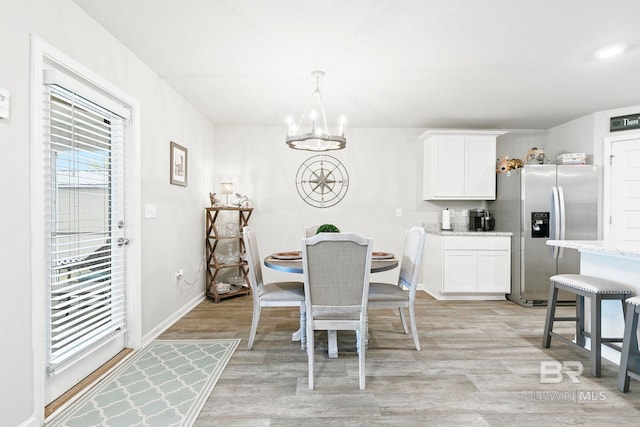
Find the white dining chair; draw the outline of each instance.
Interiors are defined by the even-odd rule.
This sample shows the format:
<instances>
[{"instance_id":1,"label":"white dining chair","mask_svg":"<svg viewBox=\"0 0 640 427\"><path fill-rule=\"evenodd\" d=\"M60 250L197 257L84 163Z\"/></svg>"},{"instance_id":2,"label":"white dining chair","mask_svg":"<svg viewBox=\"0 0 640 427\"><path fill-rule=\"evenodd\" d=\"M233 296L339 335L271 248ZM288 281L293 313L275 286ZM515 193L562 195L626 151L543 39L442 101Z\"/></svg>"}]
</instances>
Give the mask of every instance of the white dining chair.
<instances>
[{"instance_id":1,"label":"white dining chair","mask_svg":"<svg viewBox=\"0 0 640 427\"><path fill-rule=\"evenodd\" d=\"M373 240L359 236L353 233L323 233L303 240L302 253L307 324L307 344L309 389L314 390L314 330L351 330L356 331L359 360L359 385L361 390L365 390L365 350L367 305Z\"/></svg>"},{"instance_id":2,"label":"white dining chair","mask_svg":"<svg viewBox=\"0 0 640 427\"><path fill-rule=\"evenodd\" d=\"M255 232L251 226L245 226L243 229L243 237L249 270L248 275L252 289L253 301L253 310L252 321L248 345L248 349L252 349L254 341L261 315L261 311L263 307L299 307L300 311L301 345L304 350L306 344L305 323L306 325L304 287L303 282L297 281L278 282L264 283L263 279L261 259L259 254Z\"/></svg>"},{"instance_id":3,"label":"white dining chair","mask_svg":"<svg viewBox=\"0 0 640 427\"><path fill-rule=\"evenodd\" d=\"M416 350L421 350L418 336L415 315L415 297L425 242L426 233L422 227L413 227L407 232L398 281L397 283L389 283L371 282L369 288L369 309L389 309L398 308L405 335L408 332L404 309L408 308L410 317L411 329Z\"/></svg>"}]
</instances>

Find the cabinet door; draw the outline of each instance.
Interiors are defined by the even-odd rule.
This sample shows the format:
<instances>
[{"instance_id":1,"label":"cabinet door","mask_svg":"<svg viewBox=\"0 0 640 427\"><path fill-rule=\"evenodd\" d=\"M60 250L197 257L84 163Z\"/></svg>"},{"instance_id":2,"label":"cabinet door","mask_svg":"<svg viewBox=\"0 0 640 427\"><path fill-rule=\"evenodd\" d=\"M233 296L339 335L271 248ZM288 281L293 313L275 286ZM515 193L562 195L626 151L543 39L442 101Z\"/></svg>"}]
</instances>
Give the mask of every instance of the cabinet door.
<instances>
[{"instance_id":1,"label":"cabinet door","mask_svg":"<svg viewBox=\"0 0 640 427\"><path fill-rule=\"evenodd\" d=\"M496 160L496 139L492 136L466 136L465 141L465 197L472 199L495 200L495 192L496 174L495 170Z\"/></svg>"},{"instance_id":2,"label":"cabinet door","mask_svg":"<svg viewBox=\"0 0 640 427\"><path fill-rule=\"evenodd\" d=\"M510 253L507 251L478 251L477 266L477 292L499 292L510 293Z\"/></svg>"},{"instance_id":3,"label":"cabinet door","mask_svg":"<svg viewBox=\"0 0 640 427\"><path fill-rule=\"evenodd\" d=\"M477 288L477 251L463 251L457 250L455 251L444 251L443 270L444 270L443 279L443 293L462 292L476 292Z\"/></svg>"},{"instance_id":4,"label":"cabinet door","mask_svg":"<svg viewBox=\"0 0 640 427\"><path fill-rule=\"evenodd\" d=\"M425 156L430 158L429 163L425 162L425 189L431 189L426 193L431 193L429 198L460 198L464 196L464 189L465 185L464 176L464 137L452 135L434 137L429 140L425 149L430 151L430 156Z\"/></svg>"}]
</instances>

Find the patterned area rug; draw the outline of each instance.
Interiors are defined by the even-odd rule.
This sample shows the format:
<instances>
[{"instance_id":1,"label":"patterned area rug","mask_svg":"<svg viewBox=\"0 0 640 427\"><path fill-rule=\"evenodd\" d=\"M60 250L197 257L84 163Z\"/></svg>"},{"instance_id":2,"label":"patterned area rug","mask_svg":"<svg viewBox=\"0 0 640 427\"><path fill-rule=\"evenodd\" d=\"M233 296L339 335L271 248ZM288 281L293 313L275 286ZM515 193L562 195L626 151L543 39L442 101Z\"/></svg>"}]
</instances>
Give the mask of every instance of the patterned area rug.
<instances>
[{"instance_id":1,"label":"patterned area rug","mask_svg":"<svg viewBox=\"0 0 640 427\"><path fill-rule=\"evenodd\" d=\"M123 426L151 426L155 427L176 426L192 426L217 381L241 340L228 340L205 340L155 341L116 369L87 394L75 402L47 425L56 427Z\"/></svg>"}]
</instances>

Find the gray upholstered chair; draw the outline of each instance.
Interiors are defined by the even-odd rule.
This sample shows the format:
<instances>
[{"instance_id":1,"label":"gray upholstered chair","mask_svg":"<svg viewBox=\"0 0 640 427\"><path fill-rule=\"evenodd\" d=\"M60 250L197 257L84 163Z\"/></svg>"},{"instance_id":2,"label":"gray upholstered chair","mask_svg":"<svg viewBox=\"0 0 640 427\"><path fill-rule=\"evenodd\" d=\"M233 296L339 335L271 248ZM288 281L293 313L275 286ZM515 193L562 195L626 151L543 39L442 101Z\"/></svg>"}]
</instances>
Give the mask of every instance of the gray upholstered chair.
<instances>
[{"instance_id":1,"label":"gray upholstered chair","mask_svg":"<svg viewBox=\"0 0 640 427\"><path fill-rule=\"evenodd\" d=\"M252 349L257 329L260 319L262 307L299 307L300 311L301 345L304 350L306 344L305 331L306 318L305 320L304 288L303 283L298 281L264 283L262 273L262 262L259 254L255 232L252 227L246 225L243 229L243 237L249 270L249 278L252 289L253 301L253 314L249 340L248 343L248 349Z\"/></svg>"},{"instance_id":2,"label":"gray upholstered chair","mask_svg":"<svg viewBox=\"0 0 640 427\"><path fill-rule=\"evenodd\" d=\"M416 349L420 351L420 345L417 330L415 315L415 297L425 242L426 233L422 227L412 227L407 234L401 264L398 283L387 283L371 282L369 289L368 309L398 309L405 334L408 332L404 309L408 307L412 334Z\"/></svg>"},{"instance_id":3,"label":"gray upholstered chair","mask_svg":"<svg viewBox=\"0 0 640 427\"><path fill-rule=\"evenodd\" d=\"M307 343L309 378L309 389L314 389L314 330L356 330L359 358L359 381L360 389L365 389L365 350L367 305L373 240L361 237L353 233L322 233L313 237L303 239L302 252L307 323Z\"/></svg>"}]
</instances>

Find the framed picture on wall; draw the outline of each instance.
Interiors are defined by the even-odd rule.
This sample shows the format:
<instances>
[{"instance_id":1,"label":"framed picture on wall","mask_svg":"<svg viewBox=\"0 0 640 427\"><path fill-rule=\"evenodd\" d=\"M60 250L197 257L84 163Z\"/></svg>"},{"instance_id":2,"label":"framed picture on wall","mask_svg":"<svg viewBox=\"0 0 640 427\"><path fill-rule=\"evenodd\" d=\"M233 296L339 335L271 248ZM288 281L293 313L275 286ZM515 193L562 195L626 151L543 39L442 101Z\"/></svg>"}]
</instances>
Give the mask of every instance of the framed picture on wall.
<instances>
[{"instance_id":1,"label":"framed picture on wall","mask_svg":"<svg viewBox=\"0 0 640 427\"><path fill-rule=\"evenodd\" d=\"M187 161L188 149L176 143L171 141L170 144L170 183L174 185L187 186Z\"/></svg>"}]
</instances>

